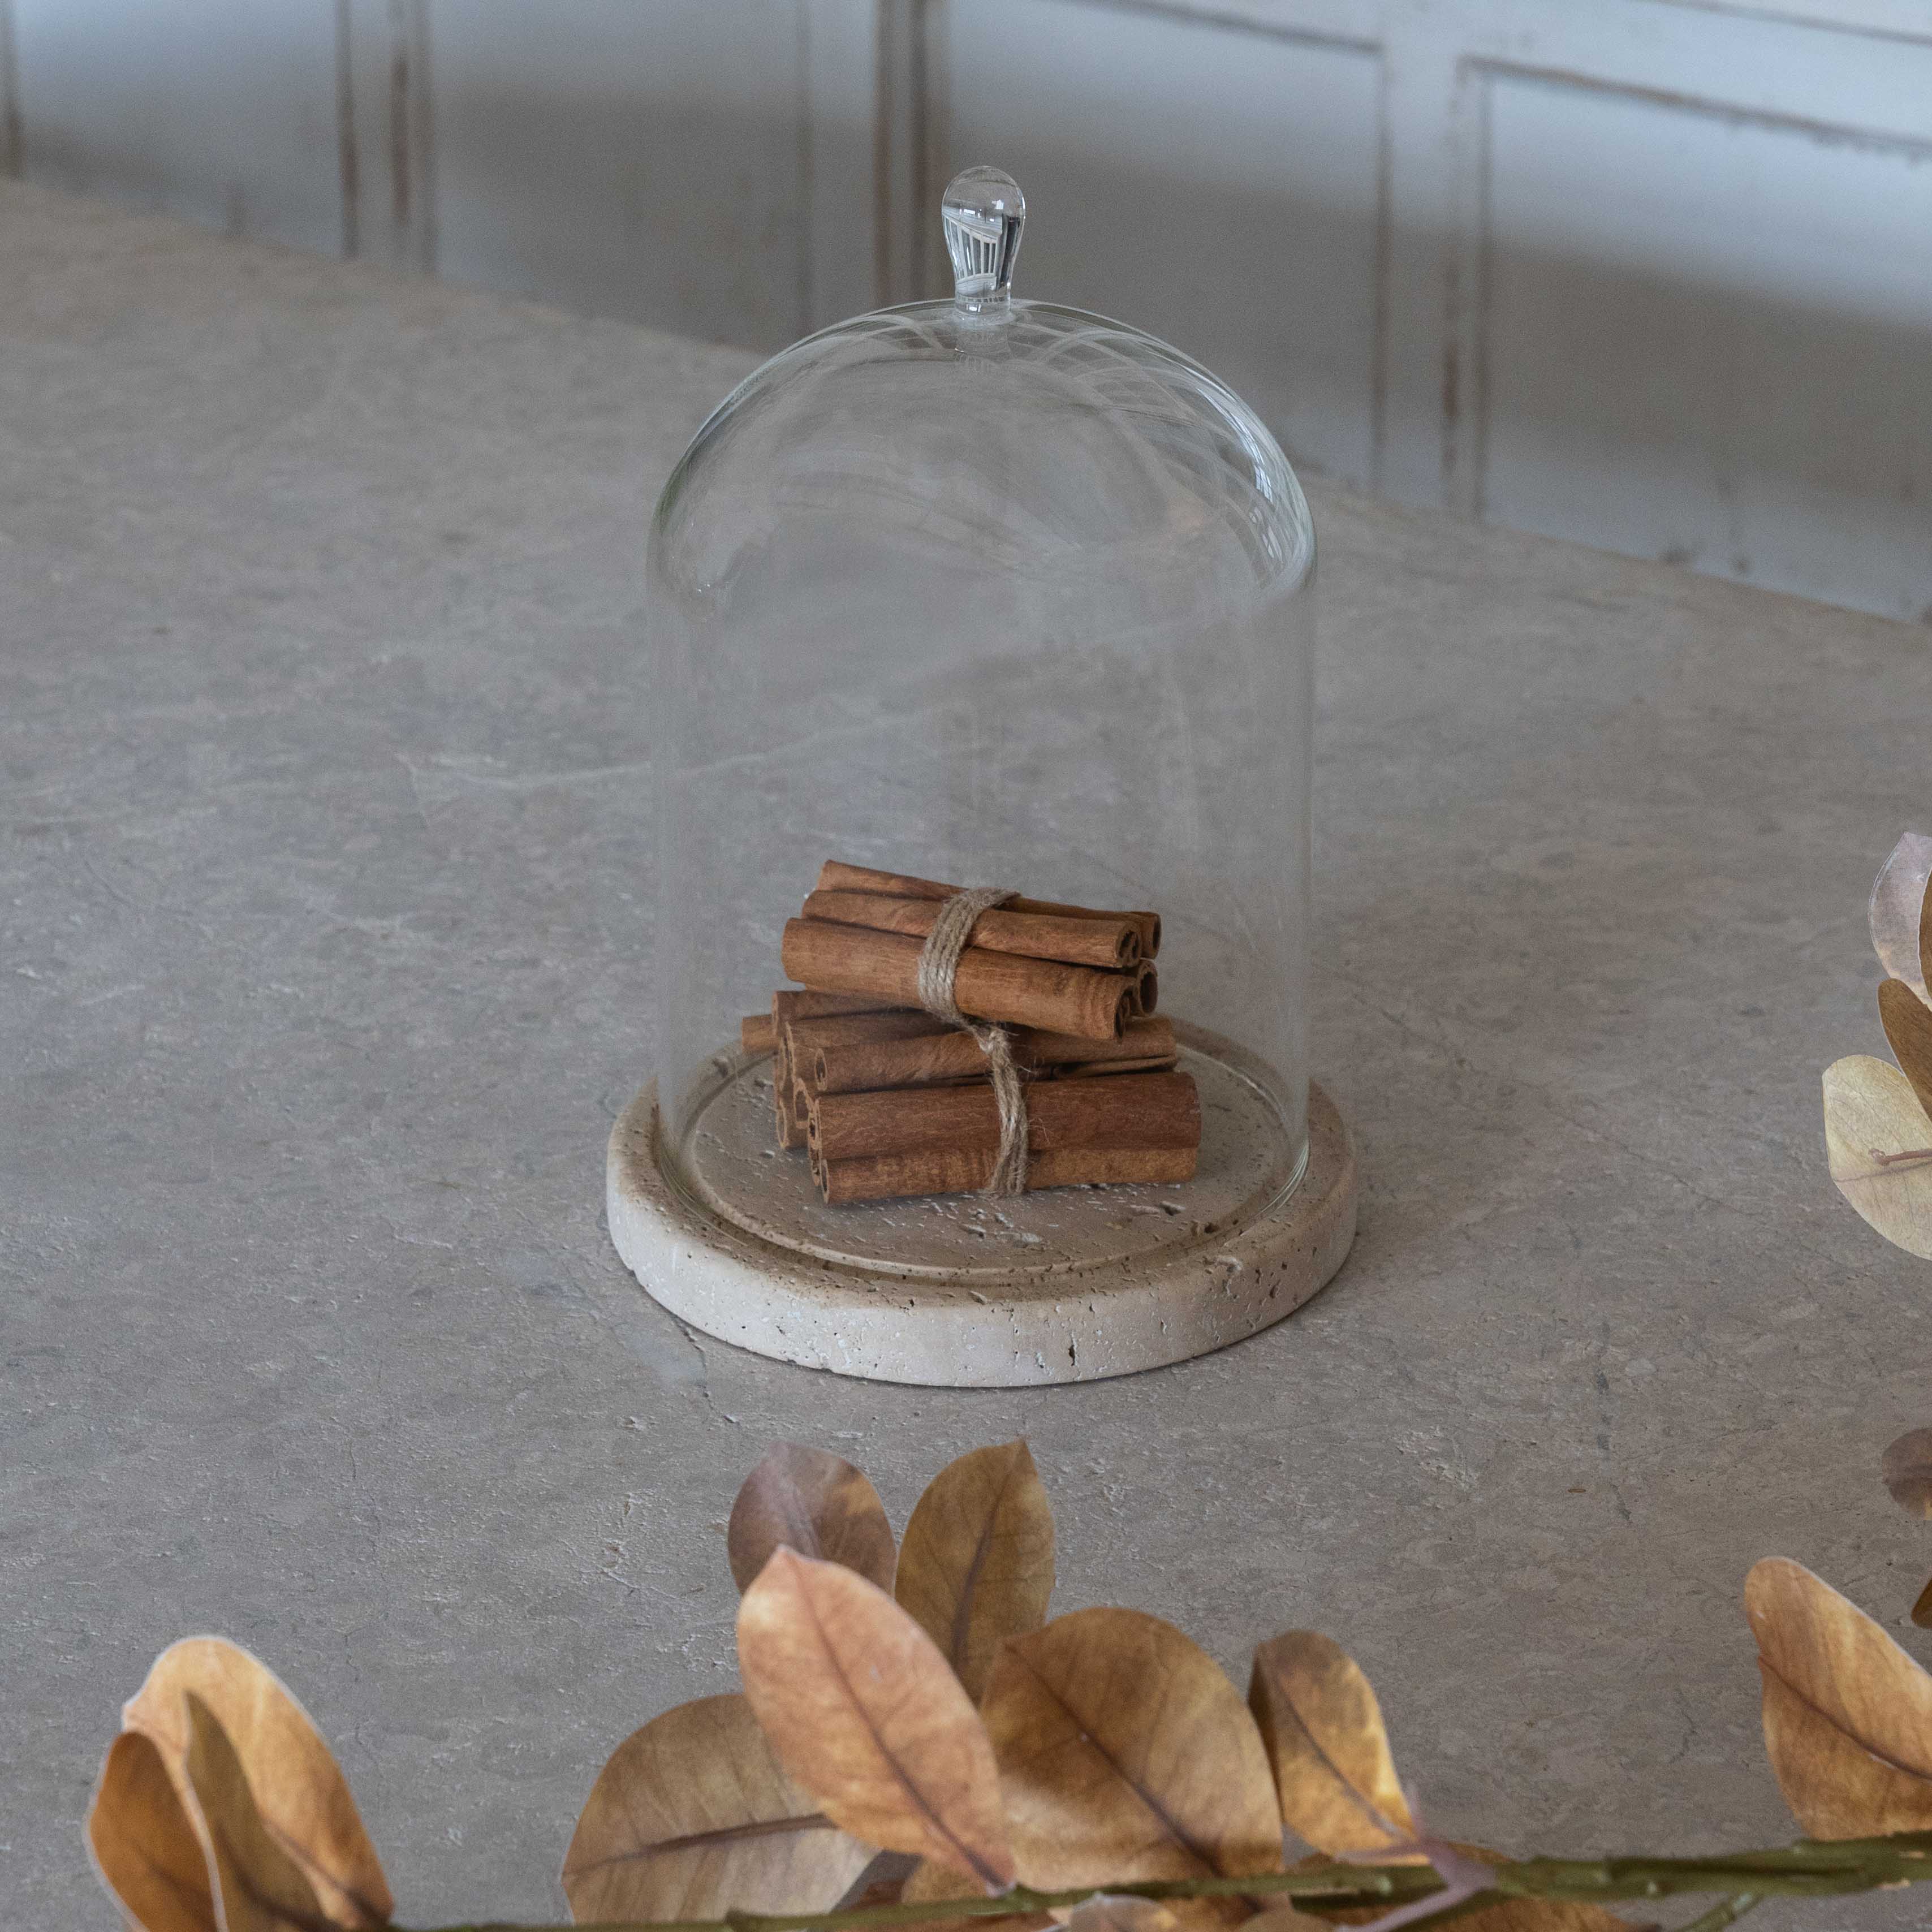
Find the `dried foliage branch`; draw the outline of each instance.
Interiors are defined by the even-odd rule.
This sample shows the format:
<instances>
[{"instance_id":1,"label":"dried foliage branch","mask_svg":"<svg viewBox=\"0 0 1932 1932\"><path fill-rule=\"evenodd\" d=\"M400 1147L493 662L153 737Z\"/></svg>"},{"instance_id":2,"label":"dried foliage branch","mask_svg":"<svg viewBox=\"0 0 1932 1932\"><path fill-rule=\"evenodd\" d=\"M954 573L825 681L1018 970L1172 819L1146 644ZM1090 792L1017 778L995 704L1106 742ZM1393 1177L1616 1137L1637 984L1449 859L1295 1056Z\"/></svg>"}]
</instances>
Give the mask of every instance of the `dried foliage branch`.
<instances>
[{"instance_id":1,"label":"dried foliage branch","mask_svg":"<svg viewBox=\"0 0 1932 1932\"><path fill-rule=\"evenodd\" d=\"M1880 1024L1898 1065L1867 1055L1846 1056L1826 1070L1822 1084L1828 1163L1832 1179L1857 1212L1888 1241L1922 1258L1932 1259L1932 1006L1928 1006L1928 968L1932 962L1932 922L1924 914L1932 891L1932 840L1910 832L1902 837L1878 874L1870 901L1870 926L1874 949L1888 976L1878 990Z\"/></svg>"},{"instance_id":2,"label":"dried foliage branch","mask_svg":"<svg viewBox=\"0 0 1932 1932\"><path fill-rule=\"evenodd\" d=\"M1932 1259L1932 838L1909 831L1901 837L1879 872L1869 899L1869 926L1874 947L1886 976L1876 994L1880 1024L1898 1065L1868 1055L1846 1056L1826 1070L1822 1083L1828 1165L1832 1179L1859 1215L1888 1242L1921 1258ZM1890 1493L1910 1514L1932 1516L1932 1430L1919 1430L1897 1438L1886 1452L1882 1473ZM1911 1609L1913 1623L1932 1628L1932 1580L1928 1580Z\"/></svg>"},{"instance_id":3,"label":"dried foliage branch","mask_svg":"<svg viewBox=\"0 0 1932 1932\"><path fill-rule=\"evenodd\" d=\"M1186 1932L1190 1924L1295 1932L1339 1922L1389 1931L1450 1916L1473 1932L1617 1932L1608 1904L1703 1893L1715 1901L1681 1932L1720 1932L1766 1897L1831 1897L1932 1880L1932 1679L1861 1611L1794 1563L1759 1564L1745 1590L1763 1676L1766 1741L1776 1778L1809 1838L1790 1847L1699 1858L1514 1859L1430 1838L1400 1780L1376 1694L1357 1664L1326 1637L1289 1631L1258 1647L1246 1703L1216 1665L1174 1627L1135 1610L1095 1608L1045 1621L1054 1572L1052 1514L1024 1444L976 1451L943 1471L915 1510L900 1558L872 1486L839 1459L783 1444L753 1472L733 1514L730 1559L744 1587L738 1630L745 1694L700 1699L656 1717L620 1745L592 1786L562 1872L574 1922L616 1932ZM338 1766L298 1703L256 1659L218 1639L173 1646L125 1708L87 1823L100 1874L140 1932L379 1932L393 1914L388 1886ZM1901 1499L1922 1508L1922 1444L1896 1458ZM1316 1854L1284 1867L1284 1825Z\"/></svg>"}]
</instances>

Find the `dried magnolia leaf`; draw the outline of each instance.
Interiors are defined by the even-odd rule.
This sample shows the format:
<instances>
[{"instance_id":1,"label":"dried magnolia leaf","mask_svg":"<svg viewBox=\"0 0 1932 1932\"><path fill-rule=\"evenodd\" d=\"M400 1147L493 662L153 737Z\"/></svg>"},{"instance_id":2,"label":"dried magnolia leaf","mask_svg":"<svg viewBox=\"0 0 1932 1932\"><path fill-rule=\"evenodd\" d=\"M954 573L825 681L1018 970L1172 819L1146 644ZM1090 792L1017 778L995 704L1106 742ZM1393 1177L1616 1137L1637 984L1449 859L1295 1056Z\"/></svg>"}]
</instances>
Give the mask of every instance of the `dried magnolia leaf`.
<instances>
[{"instance_id":1,"label":"dried magnolia leaf","mask_svg":"<svg viewBox=\"0 0 1932 1932\"><path fill-rule=\"evenodd\" d=\"M101 1877L141 1932L218 1932L206 1853L156 1745L140 1732L122 1732L110 1748L87 1822L88 1839Z\"/></svg>"},{"instance_id":2,"label":"dried magnolia leaf","mask_svg":"<svg viewBox=\"0 0 1932 1932\"><path fill-rule=\"evenodd\" d=\"M1829 1171L1841 1192L1865 1221L1889 1242L1921 1258L1932 1258L1932 1124L1905 1075L1890 1064L1870 1056L1855 1055L1834 1062L1823 1076L1824 1112Z\"/></svg>"},{"instance_id":3,"label":"dried magnolia leaf","mask_svg":"<svg viewBox=\"0 0 1932 1932\"><path fill-rule=\"evenodd\" d=\"M1307 1843L1328 1854L1384 1852L1413 1840L1414 1827L1395 1770L1378 1704L1365 1673L1337 1645L1315 1632L1288 1632L1260 1646L1256 1652L1249 1700L1272 1764L1284 1822Z\"/></svg>"},{"instance_id":4,"label":"dried magnolia leaf","mask_svg":"<svg viewBox=\"0 0 1932 1932\"><path fill-rule=\"evenodd\" d=\"M1901 837L1876 874L1868 908L1869 928L1876 952L1888 974L1906 982L1922 998L1926 993L1927 976L1921 958L1926 938L1923 913L1929 885L1932 885L1932 838L1909 831Z\"/></svg>"},{"instance_id":5,"label":"dried magnolia leaf","mask_svg":"<svg viewBox=\"0 0 1932 1932\"><path fill-rule=\"evenodd\" d=\"M1880 986L1878 998L1882 1025L1900 1070L1905 1074L1922 1108L1932 1113L1932 1012L1918 994L1900 980L1888 979Z\"/></svg>"},{"instance_id":6,"label":"dried magnolia leaf","mask_svg":"<svg viewBox=\"0 0 1932 1932\"><path fill-rule=\"evenodd\" d=\"M843 1564L890 1592L893 1586L896 1555L893 1536L883 1505L870 1481L853 1465L825 1451L792 1443L778 1443L770 1449L740 1489L729 1519L727 1549L733 1575L741 1592L748 1588L777 1547L788 1546L806 1557Z\"/></svg>"},{"instance_id":7,"label":"dried magnolia leaf","mask_svg":"<svg viewBox=\"0 0 1932 1932\"><path fill-rule=\"evenodd\" d=\"M305 1712L272 1672L247 1651L217 1637L198 1637L177 1642L158 1658L140 1692L123 1707L123 1727L151 1737L185 1798L190 1739L183 1699L190 1692L203 1700L232 1746L268 1829L306 1874L328 1919L352 1932L387 1925L394 1909L389 1889L344 1775Z\"/></svg>"},{"instance_id":8,"label":"dried magnolia leaf","mask_svg":"<svg viewBox=\"0 0 1932 1932\"><path fill-rule=\"evenodd\" d=\"M1330 1921L1301 1910L1286 1899L1270 1905L1242 1923L1240 1932L1322 1932Z\"/></svg>"},{"instance_id":9,"label":"dried magnolia leaf","mask_svg":"<svg viewBox=\"0 0 1932 1932\"><path fill-rule=\"evenodd\" d=\"M241 1757L208 1704L191 1690L183 1699L188 1739L185 1759L187 1778L208 1835L223 1932L316 1932L330 1923L304 1870L268 1827L257 1807Z\"/></svg>"},{"instance_id":10,"label":"dried magnolia leaf","mask_svg":"<svg viewBox=\"0 0 1932 1932\"><path fill-rule=\"evenodd\" d=\"M866 1910L902 1903L907 1881L920 1867L921 1861L909 1855L892 1852L874 1852L867 1865L833 1909L842 1912ZM974 1895L980 1895L976 1886Z\"/></svg>"},{"instance_id":11,"label":"dried magnolia leaf","mask_svg":"<svg viewBox=\"0 0 1932 1932\"><path fill-rule=\"evenodd\" d=\"M1075 1909L1064 1920L1069 1932L1180 1932L1180 1922L1172 1911L1159 1901L1128 1894L1101 1894Z\"/></svg>"},{"instance_id":12,"label":"dried magnolia leaf","mask_svg":"<svg viewBox=\"0 0 1932 1932\"><path fill-rule=\"evenodd\" d=\"M1932 1580L1928 1580L1914 1604L1910 1614L1912 1622L1920 1628L1932 1628Z\"/></svg>"},{"instance_id":13,"label":"dried magnolia leaf","mask_svg":"<svg viewBox=\"0 0 1932 1932\"><path fill-rule=\"evenodd\" d=\"M635 1732L612 1755L592 1789L565 1860L561 1882L578 1923L718 1918L732 1908L760 1913L826 1912L835 1906L874 1857L871 1850L832 1825L812 1798L784 1772L744 1696L734 1694L700 1700L668 1711Z\"/></svg>"},{"instance_id":14,"label":"dried magnolia leaf","mask_svg":"<svg viewBox=\"0 0 1932 1932\"><path fill-rule=\"evenodd\" d=\"M982 1720L944 1658L919 1625L878 1587L853 1570L779 1548L742 1597L738 1620L738 1652L747 1695L780 1760L836 1822L867 1844L932 1858L973 1876L989 1894L1010 1886L1015 1876L993 1756Z\"/></svg>"},{"instance_id":15,"label":"dried magnolia leaf","mask_svg":"<svg viewBox=\"0 0 1932 1932\"><path fill-rule=\"evenodd\" d=\"M1327 1918L1316 1918L1313 1912L1304 1912L1289 1899L1279 1899L1272 1905L1268 1905L1250 1918L1242 1918L1240 1932L1324 1932L1324 1927L1330 1924Z\"/></svg>"},{"instance_id":16,"label":"dried magnolia leaf","mask_svg":"<svg viewBox=\"0 0 1932 1932\"><path fill-rule=\"evenodd\" d=\"M1454 1922L1467 1932L1634 1932L1630 1923L1599 1906L1584 1902L1526 1898L1502 1899L1457 1915ZM1452 1842L1450 1850L1480 1864L1492 1867L1508 1862L1504 1855L1481 1846ZM1652 1925L1642 1932L1657 1932Z\"/></svg>"},{"instance_id":17,"label":"dried magnolia leaf","mask_svg":"<svg viewBox=\"0 0 1932 1932\"><path fill-rule=\"evenodd\" d=\"M898 1564L896 1596L947 1657L973 1700L983 1695L998 1647L1006 1638L1040 1628L1045 1622L1054 1578L1054 1525L1051 1509L1027 1444L1022 1441L976 1450L948 1465L926 1490L907 1526Z\"/></svg>"},{"instance_id":18,"label":"dried magnolia leaf","mask_svg":"<svg viewBox=\"0 0 1932 1932\"><path fill-rule=\"evenodd\" d=\"M1763 1686L1763 1724L1768 1751L1784 1799L1808 1836L1827 1840L1932 1829L1932 1680L1876 1624L1801 1565L1784 1559L1767 1559L1755 1565L1747 1581L1744 1610L1758 1643Z\"/></svg>"},{"instance_id":19,"label":"dried magnolia leaf","mask_svg":"<svg viewBox=\"0 0 1932 1932\"><path fill-rule=\"evenodd\" d=\"M1024 1882L1044 1888L1266 1872L1280 1868L1281 1826L1274 1786L1258 1728L1234 1688L1212 1660L1172 1624L1132 1610L1099 1607L1073 1613L1004 1646L995 1664L983 1708L1006 1794L1016 1858ZM1217 1917L1245 1916L1238 1903Z\"/></svg>"},{"instance_id":20,"label":"dried magnolia leaf","mask_svg":"<svg viewBox=\"0 0 1932 1932\"><path fill-rule=\"evenodd\" d=\"M1932 1428L1921 1428L1900 1436L1887 1447L1882 1458L1881 1472L1885 1485L1894 1501L1909 1514L1922 1518L1932 1518Z\"/></svg>"},{"instance_id":21,"label":"dried magnolia leaf","mask_svg":"<svg viewBox=\"0 0 1932 1932\"><path fill-rule=\"evenodd\" d=\"M1631 1924L1600 1906L1583 1902L1529 1898L1502 1899L1457 1913L1453 1922L1464 1932L1637 1932ZM1653 1924L1642 1929L1642 1932L1658 1932Z\"/></svg>"},{"instance_id":22,"label":"dried magnolia leaf","mask_svg":"<svg viewBox=\"0 0 1932 1932\"><path fill-rule=\"evenodd\" d=\"M905 1903L926 1903L984 1897L983 1890L975 1880L951 1868L931 1861L922 1861L905 1881L902 1895ZM988 1916L976 1916L919 1922L916 1932L1044 1932L1060 1923L1060 1916L1044 1911Z\"/></svg>"}]
</instances>

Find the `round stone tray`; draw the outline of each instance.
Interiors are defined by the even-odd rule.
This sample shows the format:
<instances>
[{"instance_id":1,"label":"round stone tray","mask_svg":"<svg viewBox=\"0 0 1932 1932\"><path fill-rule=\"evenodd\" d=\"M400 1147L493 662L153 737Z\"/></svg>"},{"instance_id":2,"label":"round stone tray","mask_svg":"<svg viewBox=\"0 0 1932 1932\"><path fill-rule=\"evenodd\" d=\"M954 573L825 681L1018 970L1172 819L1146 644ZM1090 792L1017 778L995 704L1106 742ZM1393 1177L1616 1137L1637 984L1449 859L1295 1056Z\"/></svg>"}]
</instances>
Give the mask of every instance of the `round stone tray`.
<instances>
[{"instance_id":1,"label":"round stone tray","mask_svg":"<svg viewBox=\"0 0 1932 1932\"><path fill-rule=\"evenodd\" d=\"M1346 1258L1355 1230L1354 1148L1337 1109L1321 1088L1310 1086L1306 1170L1296 1174L1292 1144L1245 1052L1216 1036L1177 1022L1182 1063L1201 1090L1204 1133L1197 1178L1185 1185L1059 1188L1006 1199L968 1193L830 1208L820 1201L802 1154L773 1144L770 1058L722 1052L683 1147L666 1160L653 1083L639 1094L613 1127L607 1160L607 1218L618 1253L656 1300L705 1333L767 1356L855 1376L914 1384L997 1388L1102 1378L1186 1359L1240 1340L1285 1317L1328 1282Z\"/></svg>"}]
</instances>

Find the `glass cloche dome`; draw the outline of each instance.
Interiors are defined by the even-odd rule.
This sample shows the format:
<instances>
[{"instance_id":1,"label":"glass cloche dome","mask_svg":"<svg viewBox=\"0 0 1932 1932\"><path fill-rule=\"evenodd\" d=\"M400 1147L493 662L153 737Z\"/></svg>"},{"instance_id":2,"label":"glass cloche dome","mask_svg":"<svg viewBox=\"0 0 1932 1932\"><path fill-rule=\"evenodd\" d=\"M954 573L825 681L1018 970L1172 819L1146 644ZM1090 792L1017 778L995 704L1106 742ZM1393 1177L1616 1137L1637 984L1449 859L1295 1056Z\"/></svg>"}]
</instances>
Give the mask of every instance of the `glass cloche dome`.
<instances>
[{"instance_id":1,"label":"glass cloche dome","mask_svg":"<svg viewBox=\"0 0 1932 1932\"><path fill-rule=\"evenodd\" d=\"M1126 324L1010 293L1025 206L1010 178L980 167L956 178L942 203L955 293L846 320L775 356L720 404L664 486L648 539L646 668L659 855L652 1186L744 1256L808 1256L811 1268L941 1283L1006 1283L1100 1267L1145 1268L1177 1241L1225 1240L1244 1219L1280 1211L1305 1170L1313 528L1301 488L1273 436L1241 399L1183 353ZM1066 908L1148 909L1160 914L1158 969L1125 1009L1172 1020L1167 1050L1198 1087L1199 1169L1186 1184L1049 1186L1004 1198L956 1190L849 1206L827 1203L817 1152L777 1144L769 1022L796 920L828 860L932 890L993 886ZM627 1253L647 1287L676 1307L681 1287ZM916 951L925 912L896 928Z\"/></svg>"}]
</instances>

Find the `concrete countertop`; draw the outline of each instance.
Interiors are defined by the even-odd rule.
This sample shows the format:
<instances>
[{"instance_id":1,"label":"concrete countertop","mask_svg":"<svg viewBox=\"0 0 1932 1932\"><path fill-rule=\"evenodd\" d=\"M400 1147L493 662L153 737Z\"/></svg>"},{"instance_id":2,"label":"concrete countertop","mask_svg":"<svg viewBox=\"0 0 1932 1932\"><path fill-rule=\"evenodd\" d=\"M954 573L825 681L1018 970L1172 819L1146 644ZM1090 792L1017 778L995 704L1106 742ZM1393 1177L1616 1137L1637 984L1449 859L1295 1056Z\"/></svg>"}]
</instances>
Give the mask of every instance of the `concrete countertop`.
<instances>
[{"instance_id":1,"label":"concrete countertop","mask_svg":"<svg viewBox=\"0 0 1932 1932\"><path fill-rule=\"evenodd\" d=\"M304 1699L342 1757L410 1923L560 1915L555 1874L578 1806L609 1749L659 1708L734 1681L724 1521L738 1480L774 1437L819 1442L862 1463L901 1522L926 1478L966 1447L1025 1433L1060 1512L1062 1607L1115 1600L1172 1616L1237 1669L1252 1641L1292 1625L1328 1630L1368 1668L1433 1822L1518 1850L1714 1850L1795 1836L1763 1761L1741 1582L1763 1554L1807 1562L1930 1655L1904 1619L1932 1550L1880 1486L1880 1450L1928 1414L1928 1270L1868 1233L1826 1178L1817 1077L1838 1054L1880 1049L1862 904L1874 868L1924 801L1932 655L1922 630L1313 489L1324 554L1314 1066L1354 1122L1366 1177L1360 1240L1336 1285L1286 1325L1185 1368L1070 1390L968 1395L842 1382L686 1335L636 1289L601 1226L604 1132L640 1082L652 888L637 624L646 506L691 429L750 363L741 354L259 247L12 186L0 191L0 1144L5 1383L0 1422L1 1897L39 1932L114 1922L87 1869L78 1823L120 1702L174 1636L218 1629L259 1651ZM1768 1925L1900 1924L1921 1908L1898 1899L1765 1913Z\"/></svg>"}]
</instances>

